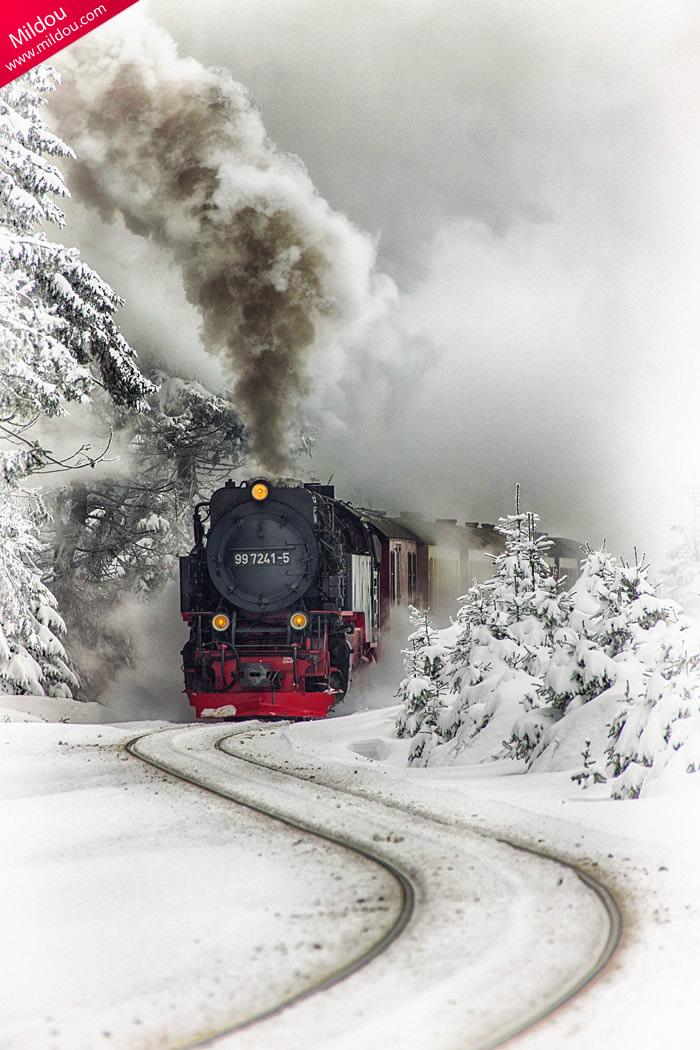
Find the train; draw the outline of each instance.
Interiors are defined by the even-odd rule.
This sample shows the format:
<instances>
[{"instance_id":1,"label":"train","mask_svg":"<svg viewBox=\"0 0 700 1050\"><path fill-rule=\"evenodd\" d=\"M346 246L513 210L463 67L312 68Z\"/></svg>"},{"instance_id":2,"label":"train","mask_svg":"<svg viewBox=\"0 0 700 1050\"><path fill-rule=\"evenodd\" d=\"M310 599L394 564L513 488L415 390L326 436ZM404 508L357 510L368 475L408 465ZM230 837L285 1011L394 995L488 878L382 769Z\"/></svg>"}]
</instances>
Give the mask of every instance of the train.
<instances>
[{"instance_id":1,"label":"train","mask_svg":"<svg viewBox=\"0 0 700 1050\"><path fill-rule=\"evenodd\" d=\"M231 479L193 510L194 545L189 554L180 558L180 607L190 633L182 651L185 691L198 719L322 719L346 696L355 673L380 659L383 640L398 610L412 604L441 614L455 611L455 600L473 584L493 576L493 558L503 550L503 538L492 524L444 519L428 521L408 511L395 518L382 511L360 508L336 498L333 486L259 477L237 482ZM579 554L573 542L555 537L548 556L560 575L578 575Z\"/></svg>"}]
</instances>

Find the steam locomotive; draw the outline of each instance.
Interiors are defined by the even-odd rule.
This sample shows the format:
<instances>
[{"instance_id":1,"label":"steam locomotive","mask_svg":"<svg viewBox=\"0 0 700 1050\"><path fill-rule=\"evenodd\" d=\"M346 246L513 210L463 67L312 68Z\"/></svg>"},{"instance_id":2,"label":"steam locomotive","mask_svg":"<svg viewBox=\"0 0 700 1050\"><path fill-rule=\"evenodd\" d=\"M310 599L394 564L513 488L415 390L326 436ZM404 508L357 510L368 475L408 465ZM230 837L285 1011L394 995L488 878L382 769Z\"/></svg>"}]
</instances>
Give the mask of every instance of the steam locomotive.
<instances>
[{"instance_id":1,"label":"steam locomotive","mask_svg":"<svg viewBox=\"0 0 700 1050\"><path fill-rule=\"evenodd\" d=\"M182 652L186 691L198 718L321 717L347 692L353 667L375 660L378 641L381 544L373 527L348 505L334 498L334 488L317 484L287 485L260 478L238 483L230 481L194 509L194 550L180 561L181 612L191 631Z\"/></svg>"},{"instance_id":2,"label":"steam locomotive","mask_svg":"<svg viewBox=\"0 0 700 1050\"><path fill-rule=\"evenodd\" d=\"M393 519L381 511L356 508L335 498L333 486L255 479L238 483L230 481L194 509L194 549L180 560L181 612L191 631L182 652L186 691L198 718L321 718L347 693L354 669L377 660L381 638L399 609L414 604L444 618L455 611L455 598L493 575L493 558L504 550L504 538L494 525L445 519L428 521L408 511ZM547 558L557 573L573 582L579 571L580 544L552 536Z\"/></svg>"}]
</instances>

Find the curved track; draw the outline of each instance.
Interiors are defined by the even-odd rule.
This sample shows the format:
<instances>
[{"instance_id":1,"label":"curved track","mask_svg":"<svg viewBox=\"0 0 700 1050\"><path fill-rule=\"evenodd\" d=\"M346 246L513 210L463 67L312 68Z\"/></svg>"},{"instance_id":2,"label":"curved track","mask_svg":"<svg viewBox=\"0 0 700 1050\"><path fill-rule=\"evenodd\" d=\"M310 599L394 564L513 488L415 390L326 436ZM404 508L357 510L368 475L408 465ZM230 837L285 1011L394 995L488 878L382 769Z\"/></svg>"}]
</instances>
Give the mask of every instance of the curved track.
<instances>
[{"instance_id":1,"label":"curved track","mask_svg":"<svg viewBox=\"0 0 700 1050\"><path fill-rule=\"evenodd\" d=\"M361 843L351 829L342 826L335 832L316 822L289 815L296 799L289 797L289 781L305 781L304 802L309 813L309 802L317 801L319 811L327 801L324 793L330 792L335 796L352 796L367 806L368 799L359 791L320 783L314 776L293 770L281 770L276 766L228 749L227 744L242 732L222 731L222 725L164 730L137 738L126 746L131 754L168 774L316 838L345 848L379 866L395 880L400 894L401 906L392 923L380 931L370 947L310 986L269 1009L251 1016L243 1022L208 1035L206 1039L189 1043L182 1050L211 1046L226 1036L241 1033L262 1021L268 1020L359 972L370 962L385 953L409 924L418 897L425 926L425 913L430 911L431 875L444 883L444 871L454 871L454 866L419 866L411 870L413 863L396 864L388 854L401 852L403 837L386 831L386 826L393 827L400 812L408 826L417 830L420 842L423 818L392 800L371 804L385 811L390 808L388 825L384 823L384 831L370 837L387 844L375 850L366 840L372 827L383 825L375 816ZM600 928L597 940L582 944L581 951L589 953L588 965L573 970L556 989L541 997L547 1003L536 1010L522 1006L518 1015L497 1026L491 1039L485 1030L480 1036L466 1034L455 1043L453 1029L445 1029L446 1045L492 1050L538 1023L581 991L607 964L620 939L622 924L619 908L607 888L571 863L510 842L484 839L508 850L515 850L532 863L550 866L554 864L571 874L570 880L585 888L585 893L595 898ZM154 741L158 739L158 751L166 738L185 734L189 740L194 732L207 746L199 753L200 763L183 753L195 751L195 747L165 749L167 757L154 753ZM236 788L227 785L225 776L206 760L214 749L236 763L237 773L229 768L227 772L236 776ZM455 827L440 827L443 852L446 842L454 850ZM246 779L247 771L259 770L267 782ZM274 1040L274 1032L269 1046L297 1046L291 1033L289 1043ZM490 861L485 866L489 879L499 874ZM483 938L485 953L492 946L493 932ZM255 799L257 790L263 798L268 794L268 802ZM247 1043L243 1035L243 1047L260 1044ZM286 782L287 792L279 787ZM472 930L468 936L477 941ZM315 793L310 801L309 788ZM441 896L432 887L433 896Z\"/></svg>"},{"instance_id":2,"label":"curved track","mask_svg":"<svg viewBox=\"0 0 700 1050\"><path fill-rule=\"evenodd\" d=\"M296 830L341 847L379 866L397 882L401 903L398 913L391 924L379 932L373 944L343 965L298 993L288 997L273 1008L254 1014L244 1021L221 1030L203 1040L185 1044L180 1050L192 1050L209 1046L226 1035L233 1034L280 1013L292 1005L329 988L353 974L382 953L401 933L411 918L415 903L415 889L410 879L396 867L369 849L346 841L332 834L318 830L237 796L234 792L215 786L175 768L171 764L144 754L139 749L139 743L155 734L146 734L127 743L126 750L133 756L170 775L200 788L218 797L226 799ZM214 746L221 745L224 736Z\"/></svg>"},{"instance_id":3,"label":"curved track","mask_svg":"<svg viewBox=\"0 0 700 1050\"><path fill-rule=\"evenodd\" d=\"M572 999L600 974L612 957L621 939L623 924L621 910L609 889L573 863L503 840L499 840L513 849L536 856L544 857L571 870L599 899L608 917L609 929L607 940L599 956L591 965L586 973L571 987L567 989L557 998L495 1041L484 1045L480 1050L493 1050L533 1027Z\"/></svg>"},{"instance_id":4,"label":"curved track","mask_svg":"<svg viewBox=\"0 0 700 1050\"><path fill-rule=\"evenodd\" d=\"M607 915L609 923L608 937L599 956L574 985L567 989L557 998L494 1041L483 1045L479 1050L493 1050L519 1035L535 1025L576 996L581 991L602 971L612 957L621 939L623 924L621 911L613 895L605 885L575 864L547 853L502 839L496 839L502 844L523 853L550 861L570 870L597 896ZM229 733L217 740L214 746L218 750L265 769L310 782L309 776L297 771L282 771L276 766L228 749L225 745L237 735ZM343 788L336 787L334 789L359 798L365 797L360 793ZM394 803L388 803L400 809L404 808Z\"/></svg>"}]
</instances>

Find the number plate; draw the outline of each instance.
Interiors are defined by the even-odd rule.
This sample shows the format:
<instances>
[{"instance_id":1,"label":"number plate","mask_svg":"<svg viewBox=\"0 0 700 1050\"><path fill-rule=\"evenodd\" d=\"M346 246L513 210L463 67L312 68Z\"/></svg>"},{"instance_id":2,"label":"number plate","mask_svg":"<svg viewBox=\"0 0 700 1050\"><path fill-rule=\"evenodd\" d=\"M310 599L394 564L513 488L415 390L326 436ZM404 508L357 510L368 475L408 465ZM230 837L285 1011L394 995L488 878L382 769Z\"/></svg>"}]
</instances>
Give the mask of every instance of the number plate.
<instances>
[{"instance_id":1,"label":"number plate","mask_svg":"<svg viewBox=\"0 0 700 1050\"><path fill-rule=\"evenodd\" d=\"M233 557L234 565L282 565L289 564L291 559L289 550L276 549L258 550L249 549L244 551L240 550L235 553Z\"/></svg>"}]
</instances>

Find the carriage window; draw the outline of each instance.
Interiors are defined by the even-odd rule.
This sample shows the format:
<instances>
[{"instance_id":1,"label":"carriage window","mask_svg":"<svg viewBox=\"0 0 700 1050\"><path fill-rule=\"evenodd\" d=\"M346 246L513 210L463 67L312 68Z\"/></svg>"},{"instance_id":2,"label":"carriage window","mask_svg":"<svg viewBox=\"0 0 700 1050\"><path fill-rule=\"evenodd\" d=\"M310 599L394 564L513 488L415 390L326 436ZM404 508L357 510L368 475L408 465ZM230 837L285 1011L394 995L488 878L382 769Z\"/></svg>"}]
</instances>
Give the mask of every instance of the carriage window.
<instances>
[{"instance_id":1,"label":"carriage window","mask_svg":"<svg viewBox=\"0 0 700 1050\"><path fill-rule=\"evenodd\" d=\"M414 601L416 594L417 572L417 553L408 552L408 595L409 601Z\"/></svg>"}]
</instances>

